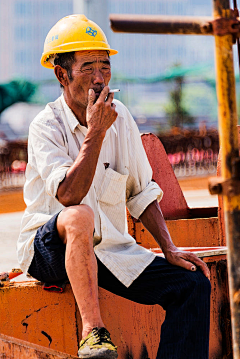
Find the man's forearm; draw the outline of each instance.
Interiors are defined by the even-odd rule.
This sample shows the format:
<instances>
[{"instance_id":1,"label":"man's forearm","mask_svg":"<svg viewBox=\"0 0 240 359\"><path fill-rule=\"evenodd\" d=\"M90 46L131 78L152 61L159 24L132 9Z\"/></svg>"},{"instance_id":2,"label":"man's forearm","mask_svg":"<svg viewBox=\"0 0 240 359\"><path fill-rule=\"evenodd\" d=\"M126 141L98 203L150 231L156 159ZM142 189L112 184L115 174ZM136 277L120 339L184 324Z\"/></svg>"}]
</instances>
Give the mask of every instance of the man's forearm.
<instances>
[{"instance_id":1,"label":"man's forearm","mask_svg":"<svg viewBox=\"0 0 240 359\"><path fill-rule=\"evenodd\" d=\"M171 264L180 266L186 269L191 271L195 271L198 266L207 278L210 278L210 273L207 265L194 254L193 253L180 250L173 244L164 219L159 205L155 199L145 210L140 217L140 219L144 225L149 231L153 236L161 248L166 258Z\"/></svg>"},{"instance_id":2,"label":"man's forearm","mask_svg":"<svg viewBox=\"0 0 240 359\"><path fill-rule=\"evenodd\" d=\"M72 166L68 170L65 178L60 184L57 193L58 200L65 206L67 206L79 204L86 195L87 194L92 183L95 172L105 133L96 133L89 131L86 136L82 146L78 155Z\"/></svg>"},{"instance_id":3,"label":"man's forearm","mask_svg":"<svg viewBox=\"0 0 240 359\"><path fill-rule=\"evenodd\" d=\"M96 94L93 89L89 89L88 104L85 115L79 110L82 125L86 126L88 129L85 139L78 155L72 166L68 169L65 179L60 184L57 193L58 200L65 206L78 205L87 194L92 183L102 145L106 132L117 118L117 112L115 111L116 105L112 103L114 94L109 92L109 87L106 86L101 92L96 102Z\"/></svg>"},{"instance_id":4,"label":"man's forearm","mask_svg":"<svg viewBox=\"0 0 240 359\"><path fill-rule=\"evenodd\" d=\"M145 210L140 217L140 219L143 224L146 228L152 235L163 251L164 252L170 249L175 247L172 241L161 210L157 200L156 200L150 204Z\"/></svg>"}]
</instances>

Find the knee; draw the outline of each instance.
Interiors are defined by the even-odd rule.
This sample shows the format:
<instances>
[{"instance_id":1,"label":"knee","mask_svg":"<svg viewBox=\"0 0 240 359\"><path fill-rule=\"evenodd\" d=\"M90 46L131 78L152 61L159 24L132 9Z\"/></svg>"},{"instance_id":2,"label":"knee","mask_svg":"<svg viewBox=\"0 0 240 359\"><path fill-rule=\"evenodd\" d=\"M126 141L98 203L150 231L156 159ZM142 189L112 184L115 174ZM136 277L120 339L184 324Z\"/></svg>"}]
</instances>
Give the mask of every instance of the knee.
<instances>
[{"instance_id":1,"label":"knee","mask_svg":"<svg viewBox=\"0 0 240 359\"><path fill-rule=\"evenodd\" d=\"M211 289L211 284L209 279L199 270L198 270L195 272L190 273L194 275L192 275L192 280L198 291L202 295L206 297L210 297Z\"/></svg>"},{"instance_id":2,"label":"knee","mask_svg":"<svg viewBox=\"0 0 240 359\"><path fill-rule=\"evenodd\" d=\"M94 213L93 211L89 206L85 205L77 205L73 206L65 207L59 215L57 225L62 227L67 231L78 230L82 233L89 232L92 234L94 229Z\"/></svg>"},{"instance_id":3,"label":"knee","mask_svg":"<svg viewBox=\"0 0 240 359\"><path fill-rule=\"evenodd\" d=\"M204 283L200 284L203 286L203 289L205 292L206 293L210 296L211 290L211 283L209 279L202 274L202 282Z\"/></svg>"}]
</instances>

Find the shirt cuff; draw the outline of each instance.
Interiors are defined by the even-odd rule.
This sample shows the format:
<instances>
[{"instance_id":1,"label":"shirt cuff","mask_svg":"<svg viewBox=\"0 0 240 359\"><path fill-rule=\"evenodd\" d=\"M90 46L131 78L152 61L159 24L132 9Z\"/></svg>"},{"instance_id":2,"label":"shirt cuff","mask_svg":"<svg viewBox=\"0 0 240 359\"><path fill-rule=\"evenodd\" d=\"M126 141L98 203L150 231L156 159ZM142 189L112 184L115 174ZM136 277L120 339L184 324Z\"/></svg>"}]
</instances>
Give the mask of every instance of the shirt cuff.
<instances>
[{"instance_id":1,"label":"shirt cuff","mask_svg":"<svg viewBox=\"0 0 240 359\"><path fill-rule=\"evenodd\" d=\"M50 196L55 198L57 194L57 192L60 182L62 182L66 175L66 173L69 168L70 167L61 167L51 173L51 175L47 178L46 183L46 191Z\"/></svg>"},{"instance_id":2,"label":"shirt cuff","mask_svg":"<svg viewBox=\"0 0 240 359\"><path fill-rule=\"evenodd\" d=\"M130 198L127 202L127 207L130 213L134 218L138 219L144 211L148 206L150 204L155 200L156 200L156 198L159 203L162 199L163 193L162 189L158 186L158 184L154 182L150 182L145 189L135 196Z\"/></svg>"}]
</instances>

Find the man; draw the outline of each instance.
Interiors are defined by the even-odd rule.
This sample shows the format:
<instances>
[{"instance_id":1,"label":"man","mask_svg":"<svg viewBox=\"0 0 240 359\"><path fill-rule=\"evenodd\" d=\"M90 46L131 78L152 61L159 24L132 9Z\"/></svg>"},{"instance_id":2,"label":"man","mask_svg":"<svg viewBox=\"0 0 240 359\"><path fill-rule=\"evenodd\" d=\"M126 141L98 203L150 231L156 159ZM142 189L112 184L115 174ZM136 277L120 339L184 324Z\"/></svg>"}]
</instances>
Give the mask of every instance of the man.
<instances>
[{"instance_id":1,"label":"man","mask_svg":"<svg viewBox=\"0 0 240 359\"><path fill-rule=\"evenodd\" d=\"M109 92L108 84L111 77L110 56L118 52L108 45L106 37L98 26L82 15L72 15L61 20L51 29L46 39L41 63L44 67L53 68L64 94L44 109L32 122L29 133L29 154L24 195L27 206L23 219L21 232L18 243L18 257L22 269L41 281L51 283L69 280L82 318L83 331L78 354L80 358L117 358L117 351L102 320L98 300L98 285L118 295L143 304L158 304L166 308L166 318L163 326L157 358L180 359L208 359L209 312L209 300L210 294L209 273L207 266L193 254L179 251L172 242L158 203L162 196L162 192L158 185L151 180L152 172L142 145L136 125L127 109L119 101L113 100L114 94ZM166 259L158 257L151 252L137 245L133 238L126 232L125 205L135 218L139 218L154 237L162 249Z\"/></svg>"}]
</instances>

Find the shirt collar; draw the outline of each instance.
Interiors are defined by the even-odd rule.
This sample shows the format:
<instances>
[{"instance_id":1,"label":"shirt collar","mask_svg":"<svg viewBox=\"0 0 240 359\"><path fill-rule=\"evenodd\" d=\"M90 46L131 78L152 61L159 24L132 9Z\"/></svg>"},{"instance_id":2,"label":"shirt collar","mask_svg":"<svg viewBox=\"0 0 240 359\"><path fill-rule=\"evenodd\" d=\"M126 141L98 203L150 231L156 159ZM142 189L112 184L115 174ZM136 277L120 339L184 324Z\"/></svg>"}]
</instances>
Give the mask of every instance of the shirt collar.
<instances>
[{"instance_id":1,"label":"shirt collar","mask_svg":"<svg viewBox=\"0 0 240 359\"><path fill-rule=\"evenodd\" d=\"M66 114L67 120L69 124L70 128L73 134L75 131L76 127L78 127L85 137L87 133L87 129L86 127L81 125L74 114L70 108L67 104L65 100L63 93L61 96L61 99L64 110ZM111 129L117 137L117 132L116 128L114 124L112 124L112 126L107 131L104 140L104 142L109 135L110 131Z\"/></svg>"},{"instance_id":2,"label":"shirt collar","mask_svg":"<svg viewBox=\"0 0 240 359\"><path fill-rule=\"evenodd\" d=\"M64 94L61 95L61 100L63 107L64 110L67 118L67 120L69 124L71 130L74 134L76 128L79 124L79 122L74 114L70 108L67 104L64 97ZM80 126L83 127L84 129L84 126Z\"/></svg>"}]
</instances>

